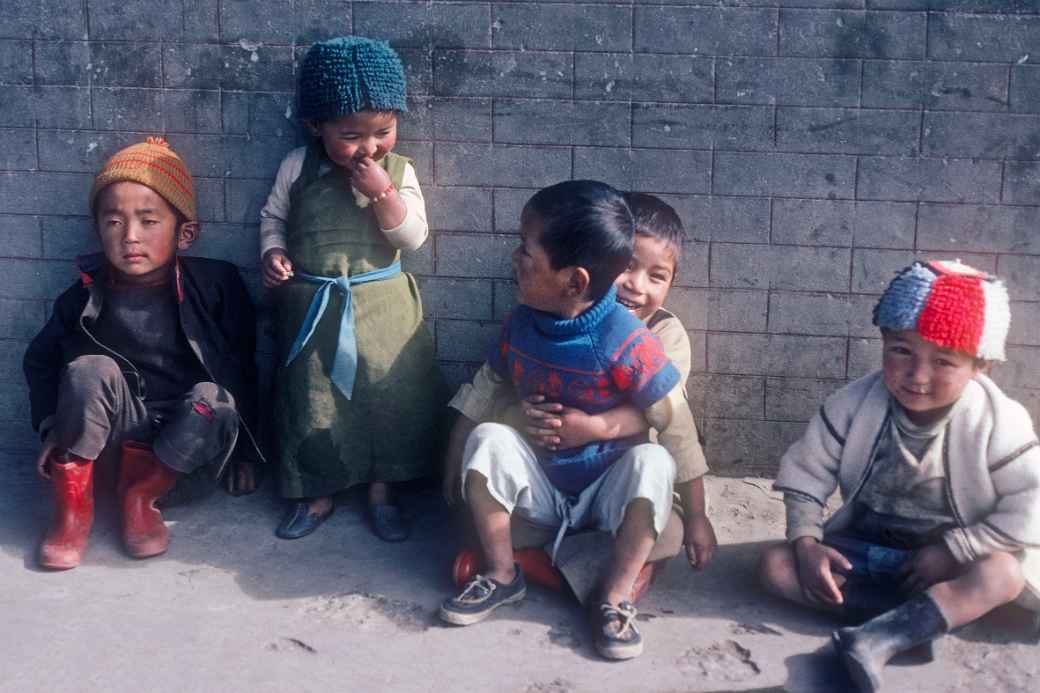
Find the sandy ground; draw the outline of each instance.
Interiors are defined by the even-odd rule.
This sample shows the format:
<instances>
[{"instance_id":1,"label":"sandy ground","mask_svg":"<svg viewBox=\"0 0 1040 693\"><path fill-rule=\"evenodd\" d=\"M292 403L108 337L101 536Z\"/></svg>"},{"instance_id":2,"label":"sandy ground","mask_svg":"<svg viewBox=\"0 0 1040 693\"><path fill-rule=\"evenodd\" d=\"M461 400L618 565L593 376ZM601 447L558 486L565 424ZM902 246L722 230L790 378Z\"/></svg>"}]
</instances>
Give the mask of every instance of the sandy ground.
<instances>
[{"instance_id":1,"label":"sandy ground","mask_svg":"<svg viewBox=\"0 0 1040 693\"><path fill-rule=\"evenodd\" d=\"M0 502L0 691L395 691L565 693L584 691L845 691L849 685L830 654L827 638L835 623L768 598L755 586L754 565L760 546L782 536L782 504L763 479L710 479L709 492L721 546L714 564L703 574L693 573L681 560L672 561L639 607L646 654L625 664L600 661L590 646L581 610L565 596L533 588L522 604L501 609L486 622L467 628L442 627L433 617L439 602L450 593L449 566L457 545L451 521L432 491L408 498L417 523L413 539L398 545L381 544L366 528L357 496L345 498L326 526L308 538L288 543L272 536L281 508L268 491L240 499L218 494L165 512L173 536L170 552L153 560L135 561L122 555L112 506L102 506L83 566L67 573L40 573L33 564L35 546L50 515L46 487L20 474ZM1007 610L943 640L939 660L927 665L889 667L891 691L1040 691L1040 666L1030 624L1023 613Z\"/></svg>"}]
</instances>

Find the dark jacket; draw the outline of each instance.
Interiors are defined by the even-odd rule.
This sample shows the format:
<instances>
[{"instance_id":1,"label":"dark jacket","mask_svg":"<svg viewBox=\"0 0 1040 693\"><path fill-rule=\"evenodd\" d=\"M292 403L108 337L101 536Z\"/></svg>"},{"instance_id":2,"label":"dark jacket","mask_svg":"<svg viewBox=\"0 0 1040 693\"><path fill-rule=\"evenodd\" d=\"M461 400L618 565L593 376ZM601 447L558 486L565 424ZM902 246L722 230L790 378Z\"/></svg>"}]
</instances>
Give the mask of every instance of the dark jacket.
<instances>
[{"instance_id":1,"label":"dark jacket","mask_svg":"<svg viewBox=\"0 0 1040 693\"><path fill-rule=\"evenodd\" d=\"M249 461L260 461L264 459L254 436L256 416L255 318L254 306L236 267L226 261L184 256L177 258L175 273L181 328L193 352L213 382L229 390L235 399L243 430L233 454ZM110 356L119 364L132 392L142 397L147 388L142 376L127 357L98 341L90 332L90 327L101 311L107 271L103 255L95 254L79 258L80 280L59 296L49 320L27 349L23 364L30 391L32 425L36 431L56 410L59 382L63 368L77 357L90 354Z\"/></svg>"}]
</instances>

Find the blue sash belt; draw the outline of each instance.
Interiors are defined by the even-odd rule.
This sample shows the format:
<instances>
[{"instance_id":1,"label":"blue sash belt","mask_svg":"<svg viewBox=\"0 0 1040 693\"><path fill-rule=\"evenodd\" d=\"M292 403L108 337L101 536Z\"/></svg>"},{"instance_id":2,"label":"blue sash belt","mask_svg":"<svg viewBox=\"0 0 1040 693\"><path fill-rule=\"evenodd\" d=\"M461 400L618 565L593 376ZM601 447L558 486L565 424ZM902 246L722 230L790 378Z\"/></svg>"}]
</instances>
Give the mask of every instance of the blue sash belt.
<instances>
[{"instance_id":1,"label":"blue sash belt","mask_svg":"<svg viewBox=\"0 0 1040 693\"><path fill-rule=\"evenodd\" d=\"M351 286L391 278L401 273L400 261L396 261L388 267L349 277L320 277L297 271L295 277L320 285L315 293L299 331L285 362L285 366L289 365L308 343L323 315L329 301L330 292L334 287L343 297L343 302L337 348L330 379L347 399L351 399L357 368L357 344Z\"/></svg>"}]
</instances>

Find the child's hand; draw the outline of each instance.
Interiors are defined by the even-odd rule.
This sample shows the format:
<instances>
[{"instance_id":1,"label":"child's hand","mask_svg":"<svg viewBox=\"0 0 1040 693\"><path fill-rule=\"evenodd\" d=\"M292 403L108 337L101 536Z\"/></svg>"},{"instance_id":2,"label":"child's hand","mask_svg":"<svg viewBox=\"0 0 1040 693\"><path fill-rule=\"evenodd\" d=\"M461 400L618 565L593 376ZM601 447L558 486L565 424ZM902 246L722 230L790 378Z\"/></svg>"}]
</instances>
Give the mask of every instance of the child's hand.
<instances>
[{"instance_id":1,"label":"child's hand","mask_svg":"<svg viewBox=\"0 0 1040 693\"><path fill-rule=\"evenodd\" d=\"M293 264L284 250L277 248L272 248L265 253L263 260L263 284L265 288L275 288L282 285L293 276Z\"/></svg>"},{"instance_id":2,"label":"child's hand","mask_svg":"<svg viewBox=\"0 0 1040 693\"><path fill-rule=\"evenodd\" d=\"M834 575L834 568L850 571L853 565L837 550L825 545L810 537L802 537L795 542L795 552L799 578L803 594L809 602L837 606L843 604L843 596Z\"/></svg>"},{"instance_id":3,"label":"child's hand","mask_svg":"<svg viewBox=\"0 0 1040 693\"><path fill-rule=\"evenodd\" d=\"M41 478L49 481L51 477L48 463L50 457L57 445L57 444L52 432L45 437L41 450L36 459L35 463L38 474Z\"/></svg>"},{"instance_id":4,"label":"child's hand","mask_svg":"<svg viewBox=\"0 0 1040 693\"><path fill-rule=\"evenodd\" d=\"M691 568L699 571L704 569L711 561L717 546L717 541L713 527L708 517L702 513L689 513L684 520L684 542L687 558Z\"/></svg>"},{"instance_id":5,"label":"child's hand","mask_svg":"<svg viewBox=\"0 0 1040 693\"><path fill-rule=\"evenodd\" d=\"M902 577L901 588L908 593L923 591L934 584L949 579L957 574L958 563L946 544L941 541L926 546L916 551L903 565L900 570Z\"/></svg>"},{"instance_id":6,"label":"child's hand","mask_svg":"<svg viewBox=\"0 0 1040 693\"><path fill-rule=\"evenodd\" d=\"M584 445L591 442L607 439L604 422L597 416L589 415L578 409L566 407L559 403L545 401L545 396L533 395L524 400L524 412L527 419L526 431L536 443L550 450L567 449Z\"/></svg>"},{"instance_id":7,"label":"child's hand","mask_svg":"<svg viewBox=\"0 0 1040 693\"><path fill-rule=\"evenodd\" d=\"M371 198L375 197L387 190L391 183L388 173L372 159L368 157L361 157L355 161L352 176L352 185L365 196Z\"/></svg>"}]
</instances>

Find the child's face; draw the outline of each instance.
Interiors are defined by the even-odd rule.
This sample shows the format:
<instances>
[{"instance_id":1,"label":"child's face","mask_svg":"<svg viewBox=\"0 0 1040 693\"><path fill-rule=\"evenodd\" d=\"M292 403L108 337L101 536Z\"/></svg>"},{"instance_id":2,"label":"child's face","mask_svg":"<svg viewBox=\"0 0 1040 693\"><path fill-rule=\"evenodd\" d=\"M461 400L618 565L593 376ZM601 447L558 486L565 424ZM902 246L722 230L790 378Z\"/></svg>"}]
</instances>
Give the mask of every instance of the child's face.
<instances>
[{"instance_id":1,"label":"child's face","mask_svg":"<svg viewBox=\"0 0 1040 693\"><path fill-rule=\"evenodd\" d=\"M322 123L312 127L321 139L327 155L335 164L349 171L353 170L355 162L366 157L376 161L381 160L396 145L397 125L397 117L393 112L385 111L365 110Z\"/></svg>"},{"instance_id":2,"label":"child's face","mask_svg":"<svg viewBox=\"0 0 1040 693\"><path fill-rule=\"evenodd\" d=\"M177 215L168 202L151 188L139 183L123 181L109 185L101 192L96 203L96 226L105 256L120 282L133 285L145 285L166 278L178 249L186 250L194 239L197 225L187 221L179 230Z\"/></svg>"},{"instance_id":3,"label":"child's face","mask_svg":"<svg viewBox=\"0 0 1040 693\"><path fill-rule=\"evenodd\" d=\"M973 357L963 353L942 348L925 340L916 331L883 332L883 381L889 391L906 411L911 421L924 425L938 420L944 415L947 408L958 400L967 384L978 374L979 370Z\"/></svg>"},{"instance_id":4,"label":"child's face","mask_svg":"<svg viewBox=\"0 0 1040 693\"><path fill-rule=\"evenodd\" d=\"M535 309L555 314L563 313L567 269L555 270L546 251L540 242L543 225L541 218L536 214L523 214L520 234L522 243L513 251L512 258L513 271L518 287L518 302Z\"/></svg>"},{"instance_id":5,"label":"child's face","mask_svg":"<svg viewBox=\"0 0 1040 693\"><path fill-rule=\"evenodd\" d=\"M676 267L676 253L671 244L664 240L652 236L636 233L633 256L628 268L614 281L617 288L617 300L641 320L646 321L661 307L666 298L672 283Z\"/></svg>"}]
</instances>

